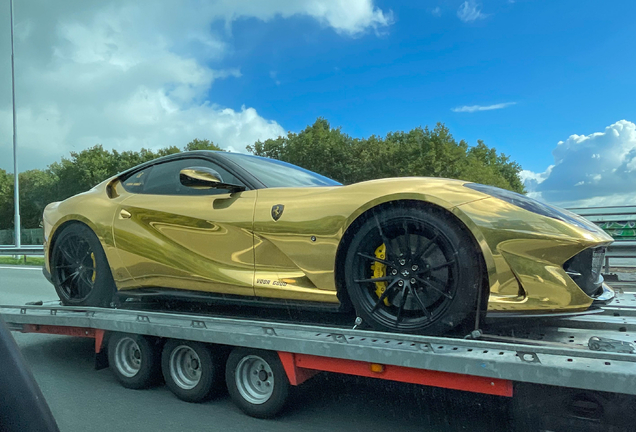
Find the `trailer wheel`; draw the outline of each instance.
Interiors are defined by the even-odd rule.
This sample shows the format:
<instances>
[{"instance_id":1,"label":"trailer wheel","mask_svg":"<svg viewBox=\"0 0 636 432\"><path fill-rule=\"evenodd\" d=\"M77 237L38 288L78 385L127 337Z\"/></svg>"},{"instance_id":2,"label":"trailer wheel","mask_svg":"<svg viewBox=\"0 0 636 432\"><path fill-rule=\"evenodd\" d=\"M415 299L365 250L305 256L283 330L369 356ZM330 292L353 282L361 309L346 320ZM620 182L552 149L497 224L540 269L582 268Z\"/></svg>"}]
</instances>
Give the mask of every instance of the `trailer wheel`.
<instances>
[{"instance_id":1,"label":"trailer wheel","mask_svg":"<svg viewBox=\"0 0 636 432\"><path fill-rule=\"evenodd\" d=\"M236 348L230 353L226 367L226 381L229 394L236 405L244 412L252 417L263 418L270 418L275 416L283 409L288 397L290 385L286 374L277 353L263 350Z\"/></svg>"},{"instance_id":2,"label":"trailer wheel","mask_svg":"<svg viewBox=\"0 0 636 432\"><path fill-rule=\"evenodd\" d=\"M152 342L143 336L139 335L120 333L116 333L110 336L108 347L108 351L109 365L118 380L124 387L134 389L140 389L147 388L157 383L160 376L159 363L159 351L157 346Z\"/></svg>"},{"instance_id":3,"label":"trailer wheel","mask_svg":"<svg viewBox=\"0 0 636 432\"><path fill-rule=\"evenodd\" d=\"M213 396L215 391L218 391L222 373L221 359L219 355L215 355L207 345L198 342L175 340L170 340L164 345L162 356L162 366L163 376L168 387L179 399L189 402L200 402L208 399Z\"/></svg>"}]
</instances>

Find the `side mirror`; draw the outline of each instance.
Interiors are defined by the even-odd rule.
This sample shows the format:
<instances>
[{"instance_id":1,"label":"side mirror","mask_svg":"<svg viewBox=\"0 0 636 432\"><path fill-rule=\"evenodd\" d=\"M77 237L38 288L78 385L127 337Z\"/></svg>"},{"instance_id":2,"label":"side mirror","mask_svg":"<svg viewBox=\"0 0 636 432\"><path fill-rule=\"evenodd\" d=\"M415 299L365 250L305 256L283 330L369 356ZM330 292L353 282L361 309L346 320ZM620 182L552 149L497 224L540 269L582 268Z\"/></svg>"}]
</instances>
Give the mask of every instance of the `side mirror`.
<instances>
[{"instance_id":1,"label":"side mirror","mask_svg":"<svg viewBox=\"0 0 636 432\"><path fill-rule=\"evenodd\" d=\"M220 174L216 171L207 167L194 166L192 167L185 168L180 171L180 181L182 185L197 189L209 189L213 188L222 189L228 189L232 192L242 191L246 188L243 186L235 185L224 183Z\"/></svg>"},{"instance_id":2,"label":"side mirror","mask_svg":"<svg viewBox=\"0 0 636 432\"><path fill-rule=\"evenodd\" d=\"M180 171L180 181L184 186L202 189L210 188L222 183L222 179L219 173L211 168L203 167L188 167Z\"/></svg>"}]
</instances>

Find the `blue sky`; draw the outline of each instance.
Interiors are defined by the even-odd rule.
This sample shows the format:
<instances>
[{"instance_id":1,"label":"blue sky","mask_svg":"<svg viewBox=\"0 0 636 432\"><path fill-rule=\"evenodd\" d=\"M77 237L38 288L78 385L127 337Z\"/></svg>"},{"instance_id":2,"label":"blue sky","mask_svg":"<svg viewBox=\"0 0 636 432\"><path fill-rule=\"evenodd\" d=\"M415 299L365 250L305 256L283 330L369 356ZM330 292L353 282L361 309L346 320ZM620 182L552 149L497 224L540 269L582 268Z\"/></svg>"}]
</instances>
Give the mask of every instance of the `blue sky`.
<instances>
[{"instance_id":1,"label":"blue sky","mask_svg":"<svg viewBox=\"0 0 636 432\"><path fill-rule=\"evenodd\" d=\"M210 98L226 106L237 108L242 104L256 107L262 116L275 119L287 130L298 131L319 116L325 117L351 135L365 136L444 122L455 136L472 144L480 139L513 157L526 169L537 171L552 163L551 152L557 142L573 134L589 134L600 130L620 119L636 119L636 50L629 50L627 41L636 41L636 2L613 2L613 7L603 7L600 2L518 0L514 4L506 0L483 2L481 10L485 18L463 23L456 14L461 2L376 1L378 8L392 11L394 23L381 31L380 37L372 31L355 38L341 36L309 18L279 19L269 22L248 19L235 22L232 29L235 53L224 59L225 64L240 66L243 77L230 79L211 88ZM478 112L451 112L453 107L516 102L504 109ZM430 12L437 6L442 15L437 17Z\"/></svg>"},{"instance_id":2,"label":"blue sky","mask_svg":"<svg viewBox=\"0 0 636 432\"><path fill-rule=\"evenodd\" d=\"M446 0L416 1L366 0L276 0L255 2L247 0L186 1L74 0L59 2L15 0L16 44L16 86L21 169L42 168L69 152L98 144L121 150L182 145L195 137L212 139L224 148L243 152L246 144L304 128L320 115L356 138L444 122L456 138L474 145L479 138L523 165L525 182L532 196L561 203L603 204L628 203L636 199L631 187L636 181L636 104L635 3L630 1ZM0 168L11 171L10 66L3 62L0 69L0 138ZM0 54L8 59L8 14L1 13L0 20Z\"/></svg>"}]
</instances>

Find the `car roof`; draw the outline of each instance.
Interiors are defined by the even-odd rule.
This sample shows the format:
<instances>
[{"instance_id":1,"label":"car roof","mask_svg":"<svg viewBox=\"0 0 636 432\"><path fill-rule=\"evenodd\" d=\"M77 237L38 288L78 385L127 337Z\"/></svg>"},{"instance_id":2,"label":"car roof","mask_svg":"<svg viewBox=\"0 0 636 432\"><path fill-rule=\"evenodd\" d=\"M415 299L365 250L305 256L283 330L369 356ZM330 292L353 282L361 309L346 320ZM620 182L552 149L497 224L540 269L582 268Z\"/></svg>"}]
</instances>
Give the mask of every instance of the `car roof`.
<instances>
[{"instance_id":1,"label":"car roof","mask_svg":"<svg viewBox=\"0 0 636 432\"><path fill-rule=\"evenodd\" d=\"M252 189L258 189L266 187L262 182L234 161L222 156L228 152L223 151L209 150L195 150L193 151L185 151L164 156L152 160L138 165L122 172L113 177L122 181L134 173L145 168L174 160L196 157L203 158L220 165L227 169L240 179L246 185Z\"/></svg>"},{"instance_id":2,"label":"car roof","mask_svg":"<svg viewBox=\"0 0 636 432\"><path fill-rule=\"evenodd\" d=\"M217 153L223 153L222 151L206 150L196 150L194 151L185 151L164 156L148 161L130 168L119 173L116 177L120 178L128 175L141 169L160 163L181 159L185 157L200 156L209 159L213 159L211 156Z\"/></svg>"}]
</instances>

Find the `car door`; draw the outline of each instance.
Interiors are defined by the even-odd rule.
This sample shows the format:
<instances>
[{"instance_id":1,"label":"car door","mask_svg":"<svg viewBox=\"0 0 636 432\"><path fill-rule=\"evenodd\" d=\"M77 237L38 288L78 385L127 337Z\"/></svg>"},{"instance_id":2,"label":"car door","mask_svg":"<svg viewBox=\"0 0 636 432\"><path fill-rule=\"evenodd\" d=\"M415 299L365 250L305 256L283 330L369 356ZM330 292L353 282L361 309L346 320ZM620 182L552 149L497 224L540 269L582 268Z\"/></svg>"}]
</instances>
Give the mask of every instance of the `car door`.
<instances>
[{"instance_id":1,"label":"car door","mask_svg":"<svg viewBox=\"0 0 636 432\"><path fill-rule=\"evenodd\" d=\"M150 166L134 173L122 181L122 193L128 195L121 203L114 218L113 235L116 248L134 283L123 289L144 288L157 288L212 292L245 296L254 296L253 279L254 271L252 227L256 190L248 190L231 194L225 189L199 189L182 186L178 175L182 169L195 166L212 168L220 174L223 182L242 185L240 180L218 164L206 159L189 157L173 160Z\"/></svg>"},{"instance_id":2,"label":"car door","mask_svg":"<svg viewBox=\"0 0 636 432\"><path fill-rule=\"evenodd\" d=\"M255 296L295 300L334 303L338 302L336 294L333 271L335 255L342 234L341 229L346 216L339 214L338 206L329 203L333 187L305 187L303 188L273 188L259 189L254 218L255 288Z\"/></svg>"}]
</instances>

